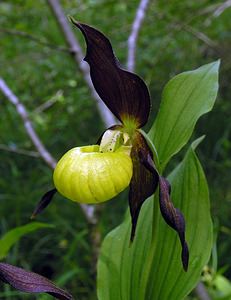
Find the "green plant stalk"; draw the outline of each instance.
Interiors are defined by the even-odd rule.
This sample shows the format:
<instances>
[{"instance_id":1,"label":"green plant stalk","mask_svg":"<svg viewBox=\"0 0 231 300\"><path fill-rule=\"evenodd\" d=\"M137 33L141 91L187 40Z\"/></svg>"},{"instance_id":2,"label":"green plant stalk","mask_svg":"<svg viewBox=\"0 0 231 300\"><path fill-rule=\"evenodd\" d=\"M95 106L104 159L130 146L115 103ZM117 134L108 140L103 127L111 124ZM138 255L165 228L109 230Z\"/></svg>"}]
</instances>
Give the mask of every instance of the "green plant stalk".
<instances>
[{"instance_id":1,"label":"green plant stalk","mask_svg":"<svg viewBox=\"0 0 231 300\"><path fill-rule=\"evenodd\" d=\"M155 165L158 171L160 171L159 169L160 167L158 155L156 148L154 144L147 133L141 129L137 130L142 134L151 150L152 150L154 162L155 162Z\"/></svg>"},{"instance_id":2,"label":"green plant stalk","mask_svg":"<svg viewBox=\"0 0 231 300\"><path fill-rule=\"evenodd\" d=\"M156 233L158 232L159 228L159 216L160 218L159 210L158 193L158 189L157 191L150 201L154 202L153 203L153 214L152 231L152 235L151 244L149 249L149 253L144 264L145 264L144 268L146 271L143 276L141 280L140 289L139 299L142 300L146 299L146 293L148 285L151 270L153 263L154 257L158 246L155 239Z\"/></svg>"}]
</instances>

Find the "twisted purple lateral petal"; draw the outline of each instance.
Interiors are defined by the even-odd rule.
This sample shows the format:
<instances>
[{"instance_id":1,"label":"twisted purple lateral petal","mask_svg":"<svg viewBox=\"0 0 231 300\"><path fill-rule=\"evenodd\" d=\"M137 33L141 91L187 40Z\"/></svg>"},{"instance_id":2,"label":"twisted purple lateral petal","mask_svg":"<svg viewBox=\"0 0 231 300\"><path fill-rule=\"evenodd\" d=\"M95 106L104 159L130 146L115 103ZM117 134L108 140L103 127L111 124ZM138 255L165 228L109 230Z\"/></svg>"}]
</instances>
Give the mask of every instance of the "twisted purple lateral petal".
<instances>
[{"instance_id":1,"label":"twisted purple lateral petal","mask_svg":"<svg viewBox=\"0 0 231 300\"><path fill-rule=\"evenodd\" d=\"M138 132L137 132L131 152L131 156L133 163L133 174L130 185L129 197L130 215L131 213L132 222L131 241L133 241L135 234L136 227L140 210L145 200L149 197L155 192L158 185L158 173L146 167L150 159L153 163L152 157L152 153L142 135Z\"/></svg>"},{"instance_id":2,"label":"twisted purple lateral petal","mask_svg":"<svg viewBox=\"0 0 231 300\"><path fill-rule=\"evenodd\" d=\"M184 270L187 271L188 267L189 256L189 252L187 243L185 239L185 222L183 214L181 213L179 209L175 208L170 198L171 187L168 181L163 177L158 174L151 156L147 156L145 160L143 160L143 164L147 169L158 177L157 181L159 182L159 196L160 210L163 217L166 223L175 230L176 230L180 239L182 248L181 257L182 262Z\"/></svg>"},{"instance_id":3,"label":"twisted purple lateral petal","mask_svg":"<svg viewBox=\"0 0 231 300\"><path fill-rule=\"evenodd\" d=\"M56 190L55 188L45 193L39 202L34 210L32 215L31 218L34 218L44 210L51 202L55 193L57 192L57 188Z\"/></svg>"},{"instance_id":4,"label":"twisted purple lateral petal","mask_svg":"<svg viewBox=\"0 0 231 300\"><path fill-rule=\"evenodd\" d=\"M189 255L188 246L185 239L185 222L184 217L180 211L176 208L174 207L172 202L170 198L171 188L171 187L168 181L164 178L160 176L159 177L159 197L160 207L161 213L163 217L167 224L175 230L176 230L180 239L182 248L181 257L183 266L185 271L187 271L188 267Z\"/></svg>"},{"instance_id":5,"label":"twisted purple lateral petal","mask_svg":"<svg viewBox=\"0 0 231 300\"><path fill-rule=\"evenodd\" d=\"M46 278L42 276L32 272L14 266L6 263L0 263L0 280L11 285L11 286L20 291L30 293L46 293L51 295L58 299L63 300L74 300L73 296L69 293L59 288L52 282Z\"/></svg>"},{"instance_id":6,"label":"twisted purple lateral petal","mask_svg":"<svg viewBox=\"0 0 231 300\"><path fill-rule=\"evenodd\" d=\"M119 65L119 63L113 52L113 50L109 40L99 31L85 24L79 23L71 19L74 25L75 25L80 29L84 36L87 44L87 53L85 59L90 66L90 73L93 84L98 94L111 111L123 124L131 120L137 128L144 126L148 119L150 108L150 98L148 90L143 80L135 74L129 72L122 69Z\"/></svg>"}]
</instances>

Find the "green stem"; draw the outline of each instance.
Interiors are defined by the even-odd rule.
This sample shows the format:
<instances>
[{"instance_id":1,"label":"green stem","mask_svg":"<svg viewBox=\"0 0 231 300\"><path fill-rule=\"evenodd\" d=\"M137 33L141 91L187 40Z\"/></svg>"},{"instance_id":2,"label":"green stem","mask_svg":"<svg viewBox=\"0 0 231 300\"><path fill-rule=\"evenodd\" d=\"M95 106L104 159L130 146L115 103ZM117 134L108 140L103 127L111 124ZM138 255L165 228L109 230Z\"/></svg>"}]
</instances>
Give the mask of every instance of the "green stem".
<instances>
[{"instance_id":1,"label":"green stem","mask_svg":"<svg viewBox=\"0 0 231 300\"><path fill-rule=\"evenodd\" d=\"M140 299L145 300L143 299L148 299L146 296L148 292L148 287L150 278L150 274L151 270L153 267L153 263L155 258L156 252L158 245L158 241L156 238L157 234L158 236L159 226L159 215L160 217L159 210L158 193L157 191L153 198L153 211L152 232L152 236L150 244L149 252L146 258L144 268L145 271L142 277L141 282L141 286L139 298Z\"/></svg>"},{"instance_id":2,"label":"green stem","mask_svg":"<svg viewBox=\"0 0 231 300\"><path fill-rule=\"evenodd\" d=\"M157 151L155 146L151 140L147 133L146 133L141 129L137 130L140 132L145 139L153 154L155 165L157 169L158 171L159 169L159 160Z\"/></svg>"}]
</instances>

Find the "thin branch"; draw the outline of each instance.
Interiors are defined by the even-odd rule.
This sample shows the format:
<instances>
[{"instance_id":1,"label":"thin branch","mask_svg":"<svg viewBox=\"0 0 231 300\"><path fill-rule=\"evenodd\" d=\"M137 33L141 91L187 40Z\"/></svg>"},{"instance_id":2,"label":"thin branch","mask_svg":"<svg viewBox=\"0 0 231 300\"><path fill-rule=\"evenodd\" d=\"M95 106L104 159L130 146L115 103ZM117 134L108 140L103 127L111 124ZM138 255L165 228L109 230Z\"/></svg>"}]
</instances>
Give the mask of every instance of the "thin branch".
<instances>
[{"instance_id":1,"label":"thin branch","mask_svg":"<svg viewBox=\"0 0 231 300\"><path fill-rule=\"evenodd\" d=\"M222 51L222 49L220 48L218 43L213 40L203 32L198 30L187 23L179 21L178 19L173 17L169 23L168 27L169 29L169 34L173 33L172 32L172 29L179 31L185 30L184 31L189 33L199 40L201 41L214 51L219 53L219 55ZM161 19L165 18L165 14L161 13L163 14L159 14L155 16L159 18L160 19ZM192 19L192 18L188 20L189 23Z\"/></svg>"},{"instance_id":2,"label":"thin branch","mask_svg":"<svg viewBox=\"0 0 231 300\"><path fill-rule=\"evenodd\" d=\"M219 17L227 8L231 7L231 0L228 0L223 3L214 11L213 16L215 17Z\"/></svg>"},{"instance_id":3,"label":"thin branch","mask_svg":"<svg viewBox=\"0 0 231 300\"><path fill-rule=\"evenodd\" d=\"M8 146L4 144L0 144L0 150L6 151L19 154L28 156L36 158L39 158L40 156L40 154L39 153L35 151L31 151L23 149L19 149L16 147L14 147Z\"/></svg>"},{"instance_id":4,"label":"thin branch","mask_svg":"<svg viewBox=\"0 0 231 300\"><path fill-rule=\"evenodd\" d=\"M8 34L21 37L35 41L35 42L48 47L50 48L58 51L70 53L71 51L70 49L65 47L53 44L50 43L35 36L26 32L15 30L3 28L0 28L0 32L7 34Z\"/></svg>"},{"instance_id":5,"label":"thin branch","mask_svg":"<svg viewBox=\"0 0 231 300\"><path fill-rule=\"evenodd\" d=\"M149 2L149 0L141 0L136 12L136 14L132 27L131 33L128 39L128 52L127 65L127 69L132 72L135 68L135 58L137 43L138 35L146 13Z\"/></svg>"},{"instance_id":6,"label":"thin branch","mask_svg":"<svg viewBox=\"0 0 231 300\"><path fill-rule=\"evenodd\" d=\"M210 26L213 20L214 19L218 17L227 9L231 7L231 0L226 0L228 1L224 1L220 4L217 4L212 7L211 14L205 19L204 23L207 27Z\"/></svg>"},{"instance_id":7,"label":"thin branch","mask_svg":"<svg viewBox=\"0 0 231 300\"><path fill-rule=\"evenodd\" d=\"M211 48L212 48L217 51L218 50L218 46L216 42L215 42L205 34L203 33L204 32L198 31L194 28L186 24L184 24L182 28L183 29L188 32L195 36L197 38L202 41L206 44Z\"/></svg>"},{"instance_id":8,"label":"thin branch","mask_svg":"<svg viewBox=\"0 0 231 300\"><path fill-rule=\"evenodd\" d=\"M172 23L171 22L170 27L179 30L183 30L191 34L195 37L200 40L205 44L215 51L217 52L221 52L220 51L219 45L210 38L204 33L200 31L196 30L196 29L189 25L184 23L180 23L179 21L176 21Z\"/></svg>"},{"instance_id":9,"label":"thin branch","mask_svg":"<svg viewBox=\"0 0 231 300\"><path fill-rule=\"evenodd\" d=\"M12 92L3 79L0 78L0 89L8 100L15 106L18 113L22 119L25 128L29 136L35 147L38 151L40 155L47 164L52 168L54 168L56 164L55 160L48 151L43 144L39 138L34 130L25 107L19 100L16 95Z\"/></svg>"},{"instance_id":10,"label":"thin branch","mask_svg":"<svg viewBox=\"0 0 231 300\"><path fill-rule=\"evenodd\" d=\"M106 127L110 127L116 123L115 118L106 106L102 101L96 92L92 83L90 76L89 68L86 62L83 61L83 52L79 43L73 32L60 4L59 0L47 0L48 3L53 13L67 43L71 50L74 59L78 66L89 89L94 100L96 101L99 112L104 123Z\"/></svg>"},{"instance_id":11,"label":"thin branch","mask_svg":"<svg viewBox=\"0 0 231 300\"><path fill-rule=\"evenodd\" d=\"M63 96L63 92L62 90L58 90L55 94L56 95L54 95L44 103L39 106L38 107L34 109L34 113L40 113L46 110L55 104L59 99L59 98Z\"/></svg>"},{"instance_id":12,"label":"thin branch","mask_svg":"<svg viewBox=\"0 0 231 300\"><path fill-rule=\"evenodd\" d=\"M47 165L53 169L55 168L57 162L56 161L45 147L35 131L29 118L27 111L25 107L19 100L17 97L11 90L2 78L0 78L0 89L5 96L7 100L13 104L22 120L26 131L42 159L47 163ZM96 220L94 214L94 207L90 205L88 205L80 204L82 210L89 224L95 224Z\"/></svg>"}]
</instances>

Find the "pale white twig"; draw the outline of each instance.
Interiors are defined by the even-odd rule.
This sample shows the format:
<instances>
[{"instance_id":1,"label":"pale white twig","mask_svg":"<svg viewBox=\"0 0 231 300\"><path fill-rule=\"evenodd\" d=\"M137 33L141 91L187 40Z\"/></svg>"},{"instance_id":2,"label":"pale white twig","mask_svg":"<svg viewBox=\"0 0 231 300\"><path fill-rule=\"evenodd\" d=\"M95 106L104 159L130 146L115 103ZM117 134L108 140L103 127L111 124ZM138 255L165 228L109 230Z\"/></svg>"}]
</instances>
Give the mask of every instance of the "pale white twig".
<instances>
[{"instance_id":1,"label":"pale white twig","mask_svg":"<svg viewBox=\"0 0 231 300\"><path fill-rule=\"evenodd\" d=\"M62 32L67 44L71 48L71 52L76 63L82 73L84 79L91 93L92 97L96 102L99 112L104 123L107 128L115 124L116 122L115 118L106 106L102 101L96 92L90 77L90 72L87 63L83 61L83 56L84 58L83 52L79 43L71 28L66 16L64 13L59 0L47 0L48 3ZM92 224L97 223L97 218L95 214L95 206L86 206L87 210L87 215L89 215Z\"/></svg>"},{"instance_id":2,"label":"pale white twig","mask_svg":"<svg viewBox=\"0 0 231 300\"><path fill-rule=\"evenodd\" d=\"M186 24L183 24L182 29L185 29L183 30L187 31L193 35L197 38L202 41L210 47L214 49L214 50L218 50L218 46L216 42L215 42L205 34L203 32L199 31L198 31L194 28Z\"/></svg>"},{"instance_id":3,"label":"pale white twig","mask_svg":"<svg viewBox=\"0 0 231 300\"><path fill-rule=\"evenodd\" d=\"M200 31L196 30L196 29L189 25L184 23L179 23L178 21L171 24L170 23L170 27L179 30L183 30L191 34L211 48L216 51L219 51L219 47L217 43L215 42L204 33Z\"/></svg>"},{"instance_id":4,"label":"pale white twig","mask_svg":"<svg viewBox=\"0 0 231 300\"><path fill-rule=\"evenodd\" d=\"M92 83L90 76L89 68L86 62L83 61L83 56L84 58L83 52L77 39L72 30L60 4L59 0L47 0L48 4L49 4L59 26L69 47L70 47L74 58L81 71L85 81L88 86L92 96L95 101L96 101L99 112L104 123L107 128L115 124L116 122L115 118L106 106L102 101L96 92Z\"/></svg>"},{"instance_id":5,"label":"pale white twig","mask_svg":"<svg viewBox=\"0 0 231 300\"><path fill-rule=\"evenodd\" d=\"M219 6L214 12L213 14L215 18L216 17L217 17L221 15L227 8L231 7L231 0L228 0L226 1Z\"/></svg>"},{"instance_id":6,"label":"pale white twig","mask_svg":"<svg viewBox=\"0 0 231 300\"><path fill-rule=\"evenodd\" d=\"M0 89L5 96L7 100L11 102L15 107L18 113L22 120L27 133L34 145L42 159L47 163L47 165L53 169L55 168L57 162L45 147L35 131L30 120L26 109L24 105L20 102L18 98L11 90L2 78L0 78ZM87 220L89 224L95 224L94 207L89 205L80 204L80 205Z\"/></svg>"},{"instance_id":7,"label":"pale white twig","mask_svg":"<svg viewBox=\"0 0 231 300\"><path fill-rule=\"evenodd\" d=\"M40 154L39 153L35 151L31 151L23 149L19 149L16 147L9 146L4 144L0 144L0 150L6 151L19 154L28 156L36 158L40 157Z\"/></svg>"},{"instance_id":8,"label":"pale white twig","mask_svg":"<svg viewBox=\"0 0 231 300\"><path fill-rule=\"evenodd\" d=\"M213 20L214 19L218 17L227 9L231 7L231 0L226 0L228 1L222 1L222 3L215 4L208 7L209 8L211 8L208 12L211 14L206 18L204 22L205 26L210 26Z\"/></svg>"},{"instance_id":9,"label":"pale white twig","mask_svg":"<svg viewBox=\"0 0 231 300\"><path fill-rule=\"evenodd\" d=\"M55 167L56 163L55 159L52 157L43 144L40 139L35 132L28 115L27 111L25 107L19 100L17 97L11 90L8 86L3 79L0 78L0 89L7 99L15 106L18 113L22 119L23 121L24 126L30 138L40 155L43 159L51 168Z\"/></svg>"},{"instance_id":10,"label":"pale white twig","mask_svg":"<svg viewBox=\"0 0 231 300\"><path fill-rule=\"evenodd\" d=\"M136 14L132 27L131 33L128 39L128 50L127 65L127 69L132 72L134 71L135 67L135 58L137 42L138 35L143 21L146 13L149 2L149 0L141 0L136 12Z\"/></svg>"},{"instance_id":11,"label":"pale white twig","mask_svg":"<svg viewBox=\"0 0 231 300\"><path fill-rule=\"evenodd\" d=\"M52 49L64 52L70 53L71 50L62 46L53 44L48 42L47 41L33 35L29 33L17 30L5 28L0 28L0 32L12 35L17 36L24 38L26 38L33 41L37 43L48 47Z\"/></svg>"},{"instance_id":12,"label":"pale white twig","mask_svg":"<svg viewBox=\"0 0 231 300\"><path fill-rule=\"evenodd\" d=\"M51 107L53 105L59 100L59 98L63 96L63 92L62 90L58 90L55 94L56 95L54 95L44 103L39 106L35 109L34 108L34 113L40 113Z\"/></svg>"}]
</instances>

